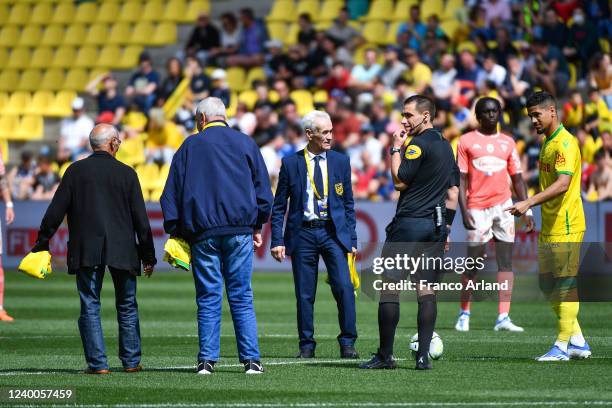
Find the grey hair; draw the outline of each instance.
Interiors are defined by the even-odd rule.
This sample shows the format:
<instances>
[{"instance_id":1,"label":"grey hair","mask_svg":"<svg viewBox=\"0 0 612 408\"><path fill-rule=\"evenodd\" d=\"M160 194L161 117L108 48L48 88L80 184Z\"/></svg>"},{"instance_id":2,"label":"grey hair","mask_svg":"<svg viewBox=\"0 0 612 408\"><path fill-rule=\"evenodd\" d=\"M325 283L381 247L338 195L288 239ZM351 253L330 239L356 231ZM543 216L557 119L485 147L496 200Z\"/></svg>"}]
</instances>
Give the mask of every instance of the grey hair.
<instances>
[{"instance_id":1,"label":"grey hair","mask_svg":"<svg viewBox=\"0 0 612 408\"><path fill-rule=\"evenodd\" d=\"M207 118L214 117L221 117L226 118L226 108L222 100L216 97L207 97L200 102L197 106L196 112L196 116L204 114Z\"/></svg>"},{"instance_id":2,"label":"grey hair","mask_svg":"<svg viewBox=\"0 0 612 408\"><path fill-rule=\"evenodd\" d=\"M322 119L332 120L327 112L317 110L313 110L305 115L302 120L302 124L304 131L308 130L312 130L316 131L319 130L317 126L317 120Z\"/></svg>"},{"instance_id":3,"label":"grey hair","mask_svg":"<svg viewBox=\"0 0 612 408\"><path fill-rule=\"evenodd\" d=\"M118 137L118 131L114 126L106 124L99 124L93 128L89 135L89 140L91 146L94 150L103 146L110 142L113 137Z\"/></svg>"}]
</instances>

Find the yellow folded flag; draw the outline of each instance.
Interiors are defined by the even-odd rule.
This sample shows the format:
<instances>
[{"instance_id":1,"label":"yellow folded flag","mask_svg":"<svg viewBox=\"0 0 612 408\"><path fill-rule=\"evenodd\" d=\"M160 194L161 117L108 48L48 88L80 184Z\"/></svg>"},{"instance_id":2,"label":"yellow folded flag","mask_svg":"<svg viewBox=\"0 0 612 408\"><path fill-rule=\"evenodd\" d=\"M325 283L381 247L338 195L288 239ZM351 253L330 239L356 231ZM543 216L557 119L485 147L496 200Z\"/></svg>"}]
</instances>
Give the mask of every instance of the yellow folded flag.
<instances>
[{"instance_id":1,"label":"yellow folded flag","mask_svg":"<svg viewBox=\"0 0 612 408\"><path fill-rule=\"evenodd\" d=\"M191 257L189 244L184 240L180 238L170 237L165 244L164 247L165 254L163 259L173 267L183 269L189 272L190 268L190 261Z\"/></svg>"},{"instance_id":2,"label":"yellow folded flag","mask_svg":"<svg viewBox=\"0 0 612 408\"><path fill-rule=\"evenodd\" d=\"M357 290L360 286L360 278L357 272L356 263L356 255L352 253L347 253L347 259L350 276L351 282L355 290L355 295L357 295ZM330 282L328 274L325 279L325 281L328 285Z\"/></svg>"},{"instance_id":3,"label":"yellow folded flag","mask_svg":"<svg viewBox=\"0 0 612 408\"><path fill-rule=\"evenodd\" d=\"M34 252L36 253L31 252L27 255L24 258L20 263L18 269L27 275L40 279L44 279L52 273L51 256L49 251Z\"/></svg>"}]
</instances>

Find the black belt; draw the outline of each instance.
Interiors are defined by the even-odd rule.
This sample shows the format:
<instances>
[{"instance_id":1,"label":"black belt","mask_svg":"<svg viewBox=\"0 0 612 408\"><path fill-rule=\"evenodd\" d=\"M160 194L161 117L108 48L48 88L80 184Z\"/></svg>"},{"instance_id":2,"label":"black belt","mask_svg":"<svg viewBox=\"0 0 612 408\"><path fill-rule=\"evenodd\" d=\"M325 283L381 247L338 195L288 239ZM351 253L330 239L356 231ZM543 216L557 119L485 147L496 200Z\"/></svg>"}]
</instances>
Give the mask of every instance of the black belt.
<instances>
[{"instance_id":1,"label":"black belt","mask_svg":"<svg viewBox=\"0 0 612 408\"><path fill-rule=\"evenodd\" d=\"M316 219L308 221L303 221L302 223L302 227L305 228L323 228L329 225L331 225L332 221L330 220L325 220Z\"/></svg>"}]
</instances>

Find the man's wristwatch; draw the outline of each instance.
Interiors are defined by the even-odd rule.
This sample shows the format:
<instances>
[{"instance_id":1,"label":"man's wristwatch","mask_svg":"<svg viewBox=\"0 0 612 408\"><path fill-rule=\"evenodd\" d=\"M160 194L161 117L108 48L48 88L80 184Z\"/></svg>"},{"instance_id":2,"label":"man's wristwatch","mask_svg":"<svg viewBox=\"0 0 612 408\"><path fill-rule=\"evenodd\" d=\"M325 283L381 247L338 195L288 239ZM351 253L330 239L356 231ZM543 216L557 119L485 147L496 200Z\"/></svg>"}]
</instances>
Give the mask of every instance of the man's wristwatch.
<instances>
[{"instance_id":1,"label":"man's wristwatch","mask_svg":"<svg viewBox=\"0 0 612 408\"><path fill-rule=\"evenodd\" d=\"M395 153L399 153L401 152L401 148L393 147L393 145L390 149L390 155L393 155Z\"/></svg>"}]
</instances>

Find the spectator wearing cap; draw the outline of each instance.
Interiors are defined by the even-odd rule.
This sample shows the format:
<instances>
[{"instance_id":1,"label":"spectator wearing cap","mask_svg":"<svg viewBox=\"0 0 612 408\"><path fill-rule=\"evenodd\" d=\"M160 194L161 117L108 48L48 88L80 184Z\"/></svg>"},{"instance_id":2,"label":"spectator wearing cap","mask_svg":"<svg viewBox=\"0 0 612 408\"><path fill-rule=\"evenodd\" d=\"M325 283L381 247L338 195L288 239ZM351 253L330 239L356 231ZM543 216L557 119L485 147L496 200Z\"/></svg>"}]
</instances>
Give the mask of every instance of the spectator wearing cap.
<instances>
[{"instance_id":1,"label":"spectator wearing cap","mask_svg":"<svg viewBox=\"0 0 612 408\"><path fill-rule=\"evenodd\" d=\"M206 62L210 53L215 51L221 46L219 30L214 25L210 23L209 15L206 13L200 13L197 18L196 24L192 31L185 48L185 56L195 56L204 62Z\"/></svg>"},{"instance_id":2,"label":"spectator wearing cap","mask_svg":"<svg viewBox=\"0 0 612 408\"><path fill-rule=\"evenodd\" d=\"M52 166L53 162L51 156L47 154L48 155L41 155L38 159L37 163L38 167L35 175L33 179L32 189L33 191L32 196L32 200L51 200L53 197L58 186L59 186L60 178L57 172L53 170Z\"/></svg>"},{"instance_id":3,"label":"spectator wearing cap","mask_svg":"<svg viewBox=\"0 0 612 408\"><path fill-rule=\"evenodd\" d=\"M160 82L160 75L153 69L151 57L148 53L144 52L139 56L139 68L131 77L125 92L126 97L131 98L137 103L142 112L146 114L153 105L155 101L156 92Z\"/></svg>"},{"instance_id":4,"label":"spectator wearing cap","mask_svg":"<svg viewBox=\"0 0 612 408\"><path fill-rule=\"evenodd\" d=\"M212 72L211 77L211 86L209 96L214 97L221 99L225 106L230 106L230 101L231 95L229 89L226 79L227 76L225 70L218 68Z\"/></svg>"},{"instance_id":5,"label":"spectator wearing cap","mask_svg":"<svg viewBox=\"0 0 612 408\"><path fill-rule=\"evenodd\" d=\"M349 20L349 14L348 9L345 7L341 9L339 14L333 25L326 31L326 35L332 38L338 46L344 47L352 51L365 41L359 32L353 27L348 24Z\"/></svg>"},{"instance_id":6,"label":"spectator wearing cap","mask_svg":"<svg viewBox=\"0 0 612 408\"><path fill-rule=\"evenodd\" d=\"M398 52L396 48L391 46L388 46L384 55L385 62L380 73L379 77L381 81L387 89L393 89L398 78L408 69L407 65L399 60Z\"/></svg>"},{"instance_id":7,"label":"spectator wearing cap","mask_svg":"<svg viewBox=\"0 0 612 408\"><path fill-rule=\"evenodd\" d=\"M98 115L96 122L100 123L102 122L112 124L116 126L120 124L125 114L127 105L124 98L118 91L118 86L117 81L110 72L106 72L93 79L86 87L87 92L93 97L97 98L98 108ZM108 120L101 120L106 117ZM99 88L102 83L102 89Z\"/></svg>"},{"instance_id":8,"label":"spectator wearing cap","mask_svg":"<svg viewBox=\"0 0 612 408\"><path fill-rule=\"evenodd\" d=\"M420 12L420 7L417 3L410 6L409 17L408 21L401 24L398 29L397 36L397 41L400 46L408 46L413 49L420 50L421 41L424 37L428 27L421 21Z\"/></svg>"},{"instance_id":9,"label":"spectator wearing cap","mask_svg":"<svg viewBox=\"0 0 612 408\"><path fill-rule=\"evenodd\" d=\"M11 191L12 198L18 200L25 200L30 199L33 191L34 177L37 171L37 167L31 151L27 150L21 151L20 163L12 168L8 173L7 177Z\"/></svg>"},{"instance_id":10,"label":"spectator wearing cap","mask_svg":"<svg viewBox=\"0 0 612 408\"><path fill-rule=\"evenodd\" d=\"M268 38L267 30L264 23L256 19L252 8L244 8L240 10L240 19L242 23L242 33L240 43L240 47L237 55L229 56L226 61L227 65L232 66L252 67L261 65L264 61L264 45Z\"/></svg>"},{"instance_id":11,"label":"spectator wearing cap","mask_svg":"<svg viewBox=\"0 0 612 408\"><path fill-rule=\"evenodd\" d=\"M362 91L371 91L373 88L379 74L382 68L377 62L378 53L375 48L367 48L364 52L364 63L355 65L351 71L350 76L349 87Z\"/></svg>"},{"instance_id":12,"label":"spectator wearing cap","mask_svg":"<svg viewBox=\"0 0 612 408\"><path fill-rule=\"evenodd\" d=\"M90 152L89 147L89 134L94 126L93 120L85 114L84 98L78 97L72 101L72 116L61 121L60 136L58 146L58 160L61 162L80 160L85 155Z\"/></svg>"}]
</instances>

